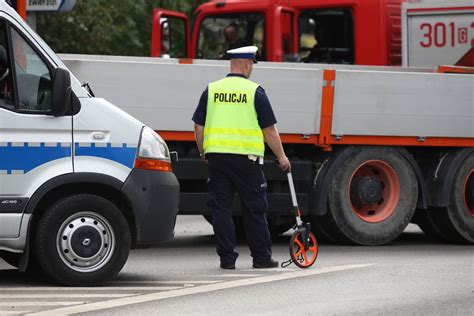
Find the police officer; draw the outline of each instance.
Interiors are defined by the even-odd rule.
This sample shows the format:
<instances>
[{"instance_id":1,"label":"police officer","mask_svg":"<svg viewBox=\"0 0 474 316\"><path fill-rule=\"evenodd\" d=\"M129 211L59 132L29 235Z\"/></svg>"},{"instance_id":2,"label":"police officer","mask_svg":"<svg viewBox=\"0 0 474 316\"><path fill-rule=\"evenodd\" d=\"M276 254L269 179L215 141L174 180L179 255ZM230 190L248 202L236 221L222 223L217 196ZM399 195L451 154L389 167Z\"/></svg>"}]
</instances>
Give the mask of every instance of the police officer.
<instances>
[{"instance_id":1,"label":"police officer","mask_svg":"<svg viewBox=\"0 0 474 316\"><path fill-rule=\"evenodd\" d=\"M263 88L248 79L251 74L256 53L258 48L254 46L248 46L227 51L231 60L231 73L221 80L210 83L201 96L198 106L193 116L197 146L202 156L208 164L210 179L209 187L210 195L209 203L213 212L213 227L215 235L217 252L220 258L220 267L224 269L235 269L235 264L238 254L235 250L236 242L235 229L232 217L232 205L234 193L238 193L241 201L243 220L254 268L270 268L278 266L278 262L272 259L271 240L265 213L268 207L266 195L266 181L262 171L265 142L267 143L277 158L280 168L285 171L290 171L291 165L284 152L276 125L276 120L269 101Z\"/></svg>"}]
</instances>

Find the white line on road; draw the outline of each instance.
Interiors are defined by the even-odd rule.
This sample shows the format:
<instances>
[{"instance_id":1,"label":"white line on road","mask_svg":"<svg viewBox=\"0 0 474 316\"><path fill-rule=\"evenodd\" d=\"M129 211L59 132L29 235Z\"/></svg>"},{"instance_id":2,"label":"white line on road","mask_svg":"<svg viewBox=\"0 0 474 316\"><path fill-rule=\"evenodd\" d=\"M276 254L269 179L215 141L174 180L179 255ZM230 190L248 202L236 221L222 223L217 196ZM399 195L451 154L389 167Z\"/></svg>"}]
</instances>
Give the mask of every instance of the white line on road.
<instances>
[{"instance_id":1,"label":"white line on road","mask_svg":"<svg viewBox=\"0 0 474 316\"><path fill-rule=\"evenodd\" d=\"M130 281L117 281L112 283L115 284L209 284L223 282L222 280L194 280L190 281L186 280L170 281L148 281L144 280L138 281L134 281L128 280Z\"/></svg>"},{"instance_id":2,"label":"white line on road","mask_svg":"<svg viewBox=\"0 0 474 316\"><path fill-rule=\"evenodd\" d=\"M21 307L28 306L68 306L72 305L85 304L91 302L89 301L32 301L28 300L30 301L26 301L4 302L0 302L0 306L16 306L14 307L23 306Z\"/></svg>"},{"instance_id":3,"label":"white line on road","mask_svg":"<svg viewBox=\"0 0 474 316\"><path fill-rule=\"evenodd\" d=\"M265 272L270 272L274 271L281 272L288 272L297 271L300 269L293 267L281 268L277 267L279 268L272 268L264 269ZM254 268L250 269L243 269L239 271L248 272L254 272L257 270Z\"/></svg>"},{"instance_id":4,"label":"white line on road","mask_svg":"<svg viewBox=\"0 0 474 316\"><path fill-rule=\"evenodd\" d=\"M166 291L180 289L184 287L182 286L135 286L115 287L113 286L101 287L50 287L44 286L46 287L13 287L3 288L0 293L3 293L13 291L89 291L125 291L140 291L145 290L162 291Z\"/></svg>"},{"instance_id":5,"label":"white line on road","mask_svg":"<svg viewBox=\"0 0 474 316\"><path fill-rule=\"evenodd\" d=\"M247 279L237 280L214 284L210 284L191 288L183 288L179 290L141 295L100 302L68 307L28 314L29 315L43 316L60 315L66 315L89 312L112 308L129 305L154 301L190 295L234 288L277 281L328 273L367 267L374 264L361 264L357 265L348 265L325 268L317 269L300 270L286 273L269 275Z\"/></svg>"},{"instance_id":6,"label":"white line on road","mask_svg":"<svg viewBox=\"0 0 474 316\"><path fill-rule=\"evenodd\" d=\"M217 276L222 277L258 277L268 275L266 274L241 274L235 273L237 274L220 274Z\"/></svg>"},{"instance_id":7,"label":"white line on road","mask_svg":"<svg viewBox=\"0 0 474 316\"><path fill-rule=\"evenodd\" d=\"M134 294L73 294L75 293L67 294L57 294L51 293L53 294L0 294L0 299L18 299L27 298L31 299L50 298L82 298L80 299L89 298L117 298L131 296ZM0 313L1 316L1 310Z\"/></svg>"}]
</instances>

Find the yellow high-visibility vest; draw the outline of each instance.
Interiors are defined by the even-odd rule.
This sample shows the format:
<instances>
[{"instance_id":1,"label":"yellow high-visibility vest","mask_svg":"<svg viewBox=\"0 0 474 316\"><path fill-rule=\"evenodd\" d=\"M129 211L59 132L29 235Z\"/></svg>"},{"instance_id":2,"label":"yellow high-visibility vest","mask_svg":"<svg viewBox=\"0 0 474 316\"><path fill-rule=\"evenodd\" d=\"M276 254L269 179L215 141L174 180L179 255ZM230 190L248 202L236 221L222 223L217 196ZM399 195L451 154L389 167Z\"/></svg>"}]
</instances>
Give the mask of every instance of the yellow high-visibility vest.
<instances>
[{"instance_id":1,"label":"yellow high-visibility vest","mask_svg":"<svg viewBox=\"0 0 474 316\"><path fill-rule=\"evenodd\" d=\"M236 76L231 76L209 84L208 89L208 98L206 119L205 123L203 148L205 154L212 153L222 153L264 156L264 140L263 133L259 125L254 103L256 91L259 85L247 79Z\"/></svg>"}]
</instances>

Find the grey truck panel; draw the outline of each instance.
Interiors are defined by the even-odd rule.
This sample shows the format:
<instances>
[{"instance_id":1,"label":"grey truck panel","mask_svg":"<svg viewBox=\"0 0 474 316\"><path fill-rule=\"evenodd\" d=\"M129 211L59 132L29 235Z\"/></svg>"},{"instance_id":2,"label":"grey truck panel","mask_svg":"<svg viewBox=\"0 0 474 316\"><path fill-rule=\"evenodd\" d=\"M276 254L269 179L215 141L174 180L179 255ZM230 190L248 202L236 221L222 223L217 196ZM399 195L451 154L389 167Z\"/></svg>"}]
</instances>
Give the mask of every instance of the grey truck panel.
<instances>
[{"instance_id":1,"label":"grey truck panel","mask_svg":"<svg viewBox=\"0 0 474 316\"><path fill-rule=\"evenodd\" d=\"M278 120L278 128L281 133L302 134L319 134L323 78L323 69L336 69L334 112L332 126L332 135L370 135L440 137L474 137L473 112L473 96L474 76L443 74L433 73L433 69L416 69L361 66L282 63L257 63L251 78L261 84L267 92ZM201 94L207 83L223 77L229 72L229 61L194 60L192 65L181 64L175 59L163 59L139 57L87 56L81 55L62 55L63 60L81 80L90 82L96 94L109 100L156 130L183 131L193 131L191 119Z\"/></svg>"},{"instance_id":2,"label":"grey truck panel","mask_svg":"<svg viewBox=\"0 0 474 316\"><path fill-rule=\"evenodd\" d=\"M89 82L96 95L107 99L147 125L157 130L180 131L193 131L193 125L191 119L200 97L208 82L219 80L229 72L229 61L224 61L187 65L178 64L175 60L169 60L145 58L111 57L104 58L99 56L90 57L78 56L63 56L64 61L80 80ZM273 67L260 67L256 65L251 79L261 84L267 92L277 118L279 130L285 133L310 134L319 133L319 122L322 76L324 71L312 69L284 69Z\"/></svg>"},{"instance_id":3,"label":"grey truck panel","mask_svg":"<svg viewBox=\"0 0 474 316\"><path fill-rule=\"evenodd\" d=\"M338 71L336 76L332 134L337 135L359 135L445 137L474 137L474 100L473 96L474 76L466 76L443 74L432 74Z\"/></svg>"}]
</instances>

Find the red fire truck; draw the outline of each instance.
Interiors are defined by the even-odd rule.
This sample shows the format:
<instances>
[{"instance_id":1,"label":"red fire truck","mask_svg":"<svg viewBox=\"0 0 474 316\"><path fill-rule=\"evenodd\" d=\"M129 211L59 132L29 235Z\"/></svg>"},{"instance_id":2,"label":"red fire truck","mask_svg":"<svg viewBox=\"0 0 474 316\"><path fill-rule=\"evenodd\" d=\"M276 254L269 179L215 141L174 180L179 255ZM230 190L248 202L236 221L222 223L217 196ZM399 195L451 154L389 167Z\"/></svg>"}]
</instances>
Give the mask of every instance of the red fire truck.
<instances>
[{"instance_id":1,"label":"red fire truck","mask_svg":"<svg viewBox=\"0 0 474 316\"><path fill-rule=\"evenodd\" d=\"M422 10L416 5L429 6L434 4L444 6L441 13L445 15L455 7L457 15L460 8L465 17L471 20L473 7L468 1L454 0L434 3L426 0L413 1L415 8L402 12L402 4L408 0L264 0L257 1L240 0L214 0L201 5L195 12L195 23L191 33L187 16L181 13L156 8L153 13L151 51L151 57L162 57L202 59L225 59L225 51L238 45L255 45L259 47L259 59L263 61L371 65L399 66L402 62L402 16ZM429 22L416 31L422 36L426 35L427 28L431 26ZM464 29L474 31L474 26L469 24L461 26L457 25L456 30ZM431 36L439 37L438 30L433 24ZM464 47L456 47L467 51L471 48L466 40ZM432 62L446 63L442 58ZM422 38L416 41L426 43L426 38ZM427 12L433 13L431 6ZM414 33L412 28L406 31Z\"/></svg>"},{"instance_id":2,"label":"red fire truck","mask_svg":"<svg viewBox=\"0 0 474 316\"><path fill-rule=\"evenodd\" d=\"M205 59L220 59L229 46L224 34L229 26L237 28L241 43L254 44L258 46L261 60L270 61L293 61L351 64L380 65L401 65L401 21L400 16L402 0L323 0L319 1L309 0L266 0L258 1L236 0L211 1L200 6L196 11L196 18L191 37L186 37L186 50L182 49L183 43L174 43L184 29L190 35L188 18L180 13L157 9L154 12L151 56L158 57L168 53L166 45L158 45L169 40L171 57L185 57Z\"/></svg>"}]
</instances>

